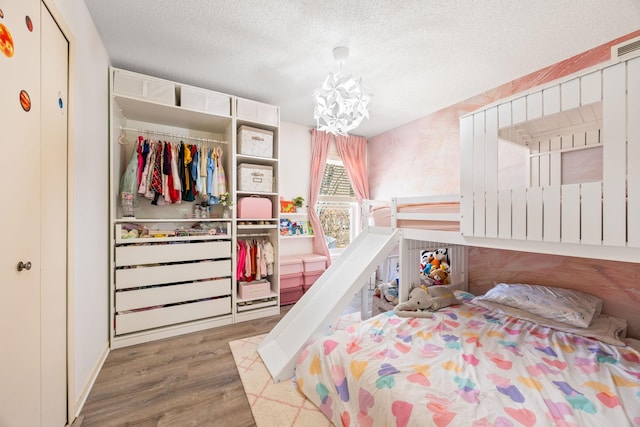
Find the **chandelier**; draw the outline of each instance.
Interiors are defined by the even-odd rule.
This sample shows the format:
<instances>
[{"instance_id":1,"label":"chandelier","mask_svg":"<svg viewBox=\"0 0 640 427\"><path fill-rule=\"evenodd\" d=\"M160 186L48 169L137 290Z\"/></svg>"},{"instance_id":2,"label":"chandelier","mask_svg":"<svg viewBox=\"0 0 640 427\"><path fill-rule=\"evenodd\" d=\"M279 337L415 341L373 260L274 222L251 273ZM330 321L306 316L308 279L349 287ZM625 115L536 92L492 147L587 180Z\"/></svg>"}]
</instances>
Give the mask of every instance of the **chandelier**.
<instances>
[{"instance_id":1,"label":"chandelier","mask_svg":"<svg viewBox=\"0 0 640 427\"><path fill-rule=\"evenodd\" d=\"M368 118L368 104L370 100L370 95L364 93L359 80L342 74L342 65L349 55L348 47L336 47L333 51L334 60L340 63L340 73L329 73L321 87L314 91L313 96L315 104L314 117L317 121L317 129L335 134L347 136L349 131L358 127L364 118Z\"/></svg>"}]
</instances>

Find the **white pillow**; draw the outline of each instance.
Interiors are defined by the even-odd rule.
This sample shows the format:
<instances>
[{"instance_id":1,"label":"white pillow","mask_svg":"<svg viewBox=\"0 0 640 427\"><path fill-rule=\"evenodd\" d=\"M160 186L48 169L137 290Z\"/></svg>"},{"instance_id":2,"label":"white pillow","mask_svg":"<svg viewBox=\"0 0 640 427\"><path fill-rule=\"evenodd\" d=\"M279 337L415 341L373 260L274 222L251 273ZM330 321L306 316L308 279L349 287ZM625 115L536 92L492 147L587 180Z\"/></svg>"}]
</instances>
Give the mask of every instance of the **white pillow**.
<instances>
[{"instance_id":1,"label":"white pillow","mask_svg":"<svg viewBox=\"0 0 640 427\"><path fill-rule=\"evenodd\" d=\"M593 295L573 290L539 285L517 284L508 284L500 283L488 291L485 295L477 297L473 300L490 301L521 309L545 318L583 328L588 327L594 318L600 314L602 306L602 299Z\"/></svg>"},{"instance_id":2,"label":"white pillow","mask_svg":"<svg viewBox=\"0 0 640 427\"><path fill-rule=\"evenodd\" d=\"M602 314L596 316L589 327L585 328L578 327L564 323L551 321L547 318L538 316L527 311L493 302L489 301L484 301L473 299L471 303L488 309L501 314L532 322L538 325L549 327L562 332L566 332L596 339L608 344L618 346L624 346L628 344L624 340L627 330L628 324L626 320Z\"/></svg>"}]
</instances>

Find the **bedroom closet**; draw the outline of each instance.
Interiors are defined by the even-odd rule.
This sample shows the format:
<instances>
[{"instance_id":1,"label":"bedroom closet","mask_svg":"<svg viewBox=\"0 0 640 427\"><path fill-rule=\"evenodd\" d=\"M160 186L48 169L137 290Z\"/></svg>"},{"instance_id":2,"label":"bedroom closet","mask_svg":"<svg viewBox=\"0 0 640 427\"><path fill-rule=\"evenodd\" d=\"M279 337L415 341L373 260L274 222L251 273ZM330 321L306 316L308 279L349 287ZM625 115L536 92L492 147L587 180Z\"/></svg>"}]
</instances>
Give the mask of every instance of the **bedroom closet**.
<instances>
[{"instance_id":1,"label":"bedroom closet","mask_svg":"<svg viewBox=\"0 0 640 427\"><path fill-rule=\"evenodd\" d=\"M277 262L270 261L270 269L263 275L250 276L250 280L259 277L263 292L245 294L238 285L246 276L237 274L238 239L257 239L269 241L271 259L278 260L277 215L272 207L256 216L245 216L240 222L236 214L243 205L241 198L253 196L270 205L277 201L277 132L280 111L276 107L112 67L110 71L111 97L111 163L110 230L113 249L110 253L111 287L111 347L115 348L279 313ZM243 154L237 141L244 125L271 134L269 155ZM243 165L250 165L250 182L269 181L267 188L242 188ZM253 274L257 259L253 257Z\"/></svg>"},{"instance_id":2,"label":"bedroom closet","mask_svg":"<svg viewBox=\"0 0 640 427\"><path fill-rule=\"evenodd\" d=\"M68 52L69 44L45 5L38 0L7 3L2 6L3 18L0 22L0 64L4 83L0 89L0 107L3 125L0 129L0 139L3 143L4 156L0 156L0 176L4 184L3 235L2 284L0 288L0 338L3 348L0 354L0 425L61 426L67 423L67 189Z\"/></svg>"}]
</instances>

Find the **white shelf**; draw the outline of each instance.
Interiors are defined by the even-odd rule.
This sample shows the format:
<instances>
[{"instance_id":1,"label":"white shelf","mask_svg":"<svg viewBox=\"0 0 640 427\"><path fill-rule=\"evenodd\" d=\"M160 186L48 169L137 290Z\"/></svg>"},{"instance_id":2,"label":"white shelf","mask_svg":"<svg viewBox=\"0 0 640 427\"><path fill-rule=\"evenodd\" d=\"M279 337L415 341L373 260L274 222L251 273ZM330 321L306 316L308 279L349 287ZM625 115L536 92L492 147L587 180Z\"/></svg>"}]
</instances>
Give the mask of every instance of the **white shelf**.
<instances>
[{"instance_id":1,"label":"white shelf","mask_svg":"<svg viewBox=\"0 0 640 427\"><path fill-rule=\"evenodd\" d=\"M130 217L128 218L124 218L114 219L114 223L179 223L209 222L231 222L231 218L136 218Z\"/></svg>"},{"instance_id":2,"label":"white shelf","mask_svg":"<svg viewBox=\"0 0 640 427\"><path fill-rule=\"evenodd\" d=\"M280 218L295 217L301 217L303 218L308 216L308 213L306 212L302 212L286 213L282 213L282 212L278 215L280 215Z\"/></svg>"},{"instance_id":3,"label":"white shelf","mask_svg":"<svg viewBox=\"0 0 640 427\"><path fill-rule=\"evenodd\" d=\"M247 155L241 154L237 154L236 157L238 163L243 163L248 162L256 164L270 165L278 163L278 159L256 156Z\"/></svg>"},{"instance_id":4,"label":"white shelf","mask_svg":"<svg viewBox=\"0 0 640 427\"><path fill-rule=\"evenodd\" d=\"M205 236L177 236L171 237L153 238L135 238L125 239L117 237L115 240L117 245L126 244L153 243L169 242L188 241L216 240L230 239L232 237L229 235L207 235Z\"/></svg>"},{"instance_id":5,"label":"white shelf","mask_svg":"<svg viewBox=\"0 0 640 427\"><path fill-rule=\"evenodd\" d=\"M246 191L237 191L237 195L240 196L250 196L254 195L265 196L278 196L278 193L272 192L264 192Z\"/></svg>"},{"instance_id":6,"label":"white shelf","mask_svg":"<svg viewBox=\"0 0 640 427\"><path fill-rule=\"evenodd\" d=\"M294 235L280 236L281 239L290 239L294 240L296 239L313 238L314 236L315 235L311 235L307 234L308 235Z\"/></svg>"},{"instance_id":7,"label":"white shelf","mask_svg":"<svg viewBox=\"0 0 640 427\"><path fill-rule=\"evenodd\" d=\"M177 106L162 104L147 100L142 100L130 97L115 94L114 99L124 115L127 119L178 127L188 129L218 133L223 133L228 127L232 120L231 116L223 116Z\"/></svg>"},{"instance_id":8,"label":"white shelf","mask_svg":"<svg viewBox=\"0 0 640 427\"><path fill-rule=\"evenodd\" d=\"M278 296L278 293L274 292L275 291L270 291L270 295L265 297L248 298L244 299L237 297L236 302L237 303L247 302L261 300L269 298L274 298ZM254 308L258 308L258 307L251 304Z\"/></svg>"}]
</instances>

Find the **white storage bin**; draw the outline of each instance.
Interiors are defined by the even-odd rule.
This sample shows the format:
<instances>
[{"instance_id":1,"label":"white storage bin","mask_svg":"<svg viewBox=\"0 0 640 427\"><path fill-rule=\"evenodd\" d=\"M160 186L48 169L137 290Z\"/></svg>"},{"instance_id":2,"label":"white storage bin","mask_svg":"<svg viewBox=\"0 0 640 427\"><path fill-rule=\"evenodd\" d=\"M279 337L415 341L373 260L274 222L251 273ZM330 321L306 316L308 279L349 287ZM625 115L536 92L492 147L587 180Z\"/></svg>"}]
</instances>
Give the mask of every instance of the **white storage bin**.
<instances>
[{"instance_id":1,"label":"white storage bin","mask_svg":"<svg viewBox=\"0 0 640 427\"><path fill-rule=\"evenodd\" d=\"M273 132L271 131L245 126L241 126L238 131L238 154L248 155L269 158L273 158Z\"/></svg>"},{"instance_id":2,"label":"white storage bin","mask_svg":"<svg viewBox=\"0 0 640 427\"><path fill-rule=\"evenodd\" d=\"M269 193L273 191L273 166L250 164L243 163L238 165L238 191L262 192Z\"/></svg>"},{"instance_id":3,"label":"white storage bin","mask_svg":"<svg viewBox=\"0 0 640 427\"><path fill-rule=\"evenodd\" d=\"M175 92L175 84L171 82L146 76L140 74L119 70L114 71L113 92L117 94L134 97L164 104L171 105L176 105Z\"/></svg>"},{"instance_id":4,"label":"white storage bin","mask_svg":"<svg viewBox=\"0 0 640 427\"><path fill-rule=\"evenodd\" d=\"M187 86L182 86L180 93L180 104L182 107L214 114L218 114L228 116L230 115L231 101L231 97L228 95L202 89L195 88Z\"/></svg>"},{"instance_id":5,"label":"white storage bin","mask_svg":"<svg viewBox=\"0 0 640 427\"><path fill-rule=\"evenodd\" d=\"M245 99L239 98L237 100L237 109L236 113L238 119L277 126L279 120L278 107L271 105Z\"/></svg>"}]
</instances>

